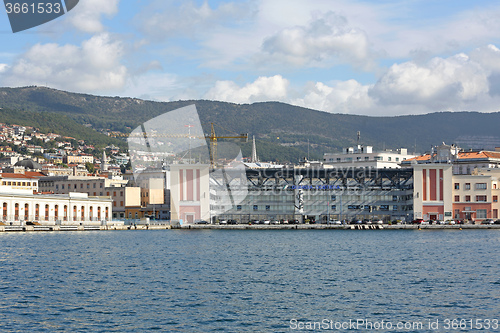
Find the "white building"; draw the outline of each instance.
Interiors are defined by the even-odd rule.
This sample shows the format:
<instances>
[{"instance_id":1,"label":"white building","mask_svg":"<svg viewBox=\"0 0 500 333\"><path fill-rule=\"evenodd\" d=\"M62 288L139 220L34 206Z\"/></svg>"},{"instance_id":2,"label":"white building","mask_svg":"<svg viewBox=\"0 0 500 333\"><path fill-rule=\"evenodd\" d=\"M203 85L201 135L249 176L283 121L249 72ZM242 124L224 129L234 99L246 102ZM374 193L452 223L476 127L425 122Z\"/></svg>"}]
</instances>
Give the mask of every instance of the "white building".
<instances>
[{"instance_id":1,"label":"white building","mask_svg":"<svg viewBox=\"0 0 500 333\"><path fill-rule=\"evenodd\" d=\"M8 186L0 186L0 205L1 209L0 221L5 224L19 225L29 221L37 222L43 225L52 225L56 224L67 225L77 225L81 224L88 225L100 225L105 222L111 220L111 206L112 202L111 198L94 197L90 197L85 193L70 193L67 195L47 195L33 194L33 190L28 190L14 189Z\"/></svg>"},{"instance_id":2,"label":"white building","mask_svg":"<svg viewBox=\"0 0 500 333\"><path fill-rule=\"evenodd\" d=\"M325 164L341 168L347 168L351 167L362 168L374 168L378 169L389 168L400 168L400 163L408 159L415 157L417 155L408 154L407 149L403 148L397 149L396 151L388 150L380 152L374 152L372 146L366 146L359 145L343 149L342 153L325 153L323 160Z\"/></svg>"}]
</instances>

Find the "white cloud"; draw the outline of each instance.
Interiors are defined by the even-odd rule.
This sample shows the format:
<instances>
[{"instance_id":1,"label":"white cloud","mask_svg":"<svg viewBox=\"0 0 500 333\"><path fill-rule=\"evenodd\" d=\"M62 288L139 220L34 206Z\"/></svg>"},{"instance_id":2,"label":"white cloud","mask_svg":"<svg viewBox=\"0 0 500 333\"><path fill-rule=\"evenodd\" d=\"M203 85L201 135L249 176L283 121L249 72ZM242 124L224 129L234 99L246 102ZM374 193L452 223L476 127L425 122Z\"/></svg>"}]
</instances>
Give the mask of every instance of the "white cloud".
<instances>
[{"instance_id":1,"label":"white cloud","mask_svg":"<svg viewBox=\"0 0 500 333\"><path fill-rule=\"evenodd\" d=\"M3 73L1 80L3 85L17 86L22 85L48 85L55 88L77 91L92 92L107 92L121 89L125 82L127 74L127 68L120 64L122 53L122 45L118 42L111 42L109 34L99 34L83 42L81 46L77 46L68 44L61 46L55 43L34 45Z\"/></svg>"},{"instance_id":2,"label":"white cloud","mask_svg":"<svg viewBox=\"0 0 500 333\"><path fill-rule=\"evenodd\" d=\"M262 49L264 52L270 55L277 61L300 66L320 66L331 65L331 61L336 58L345 63L365 64L369 60L369 43L366 35L362 30L352 27L348 24L347 18L332 12L329 12L314 19L305 26L297 26L286 28L266 39L263 44Z\"/></svg>"},{"instance_id":3,"label":"white cloud","mask_svg":"<svg viewBox=\"0 0 500 333\"><path fill-rule=\"evenodd\" d=\"M238 103L249 103L273 100L274 101L280 101L286 99L289 82L280 75L276 75L271 77L259 77L254 82L249 83L242 87L238 86L234 81L217 81L214 87L210 89L204 97L204 98L212 100L217 100Z\"/></svg>"},{"instance_id":4,"label":"white cloud","mask_svg":"<svg viewBox=\"0 0 500 333\"><path fill-rule=\"evenodd\" d=\"M67 14L67 18L68 22L81 31L89 33L99 33L105 30L101 20L103 15L110 17L114 15L118 12L118 5L120 0L80 0L77 6Z\"/></svg>"},{"instance_id":5,"label":"white cloud","mask_svg":"<svg viewBox=\"0 0 500 333\"><path fill-rule=\"evenodd\" d=\"M331 86L329 86L321 82L309 83L304 88L301 93L302 97L291 99L290 103L308 108L335 113L368 113L374 105L373 101L368 95L369 86L365 86L354 80L337 82Z\"/></svg>"},{"instance_id":6,"label":"white cloud","mask_svg":"<svg viewBox=\"0 0 500 333\"><path fill-rule=\"evenodd\" d=\"M381 78L370 91L370 95L383 105L402 105L423 104L431 110L438 111L445 109L454 109L487 94L489 89L488 80L489 72L478 63L473 61L466 54L458 54L448 58L441 58L437 57L424 64L418 64L412 61L393 65Z\"/></svg>"},{"instance_id":7,"label":"white cloud","mask_svg":"<svg viewBox=\"0 0 500 333\"><path fill-rule=\"evenodd\" d=\"M159 0L161 1L155 1L143 10L135 19L137 27L148 36L154 39L161 40L172 37L183 37L188 36L194 38L199 38L209 30L226 25L234 26L239 24L244 20L251 16L254 10L252 4L248 2L237 3L235 2L222 3L216 8L212 8L205 0L199 7L192 1L183 1L180 6L173 5L171 1Z\"/></svg>"},{"instance_id":8,"label":"white cloud","mask_svg":"<svg viewBox=\"0 0 500 333\"><path fill-rule=\"evenodd\" d=\"M7 64L1 64L0 62L0 74L7 71L9 67Z\"/></svg>"}]
</instances>

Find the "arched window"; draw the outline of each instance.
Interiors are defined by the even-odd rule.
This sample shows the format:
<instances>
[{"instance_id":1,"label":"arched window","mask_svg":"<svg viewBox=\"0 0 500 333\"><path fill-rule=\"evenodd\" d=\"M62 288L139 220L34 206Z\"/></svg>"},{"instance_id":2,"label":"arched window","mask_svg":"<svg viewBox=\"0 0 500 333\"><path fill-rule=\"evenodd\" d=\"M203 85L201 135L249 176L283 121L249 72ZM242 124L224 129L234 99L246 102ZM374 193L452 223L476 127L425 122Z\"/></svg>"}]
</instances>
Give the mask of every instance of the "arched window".
<instances>
[{"instance_id":1,"label":"arched window","mask_svg":"<svg viewBox=\"0 0 500 333\"><path fill-rule=\"evenodd\" d=\"M16 221L19 220L19 205L17 202L15 205L15 214L14 218Z\"/></svg>"},{"instance_id":2,"label":"arched window","mask_svg":"<svg viewBox=\"0 0 500 333\"><path fill-rule=\"evenodd\" d=\"M29 204L27 203L25 203L24 210L24 219L26 222L29 218Z\"/></svg>"},{"instance_id":3,"label":"arched window","mask_svg":"<svg viewBox=\"0 0 500 333\"><path fill-rule=\"evenodd\" d=\"M97 217L99 221L101 218L101 207L98 207L97 212Z\"/></svg>"},{"instance_id":4,"label":"arched window","mask_svg":"<svg viewBox=\"0 0 500 333\"><path fill-rule=\"evenodd\" d=\"M49 217L49 205L47 204L46 203L45 208L44 217L45 221L48 221Z\"/></svg>"},{"instance_id":5,"label":"arched window","mask_svg":"<svg viewBox=\"0 0 500 333\"><path fill-rule=\"evenodd\" d=\"M64 205L64 207L63 220L66 221L68 220L68 206L66 205Z\"/></svg>"},{"instance_id":6,"label":"arched window","mask_svg":"<svg viewBox=\"0 0 500 333\"><path fill-rule=\"evenodd\" d=\"M35 207L35 220L37 220L38 222L39 218L39 204L36 204Z\"/></svg>"},{"instance_id":7,"label":"arched window","mask_svg":"<svg viewBox=\"0 0 500 333\"><path fill-rule=\"evenodd\" d=\"M109 209L107 206L105 209L105 219L108 220L109 216Z\"/></svg>"},{"instance_id":8,"label":"arched window","mask_svg":"<svg viewBox=\"0 0 500 333\"><path fill-rule=\"evenodd\" d=\"M81 221L84 221L85 219L85 207L83 206L81 206Z\"/></svg>"},{"instance_id":9,"label":"arched window","mask_svg":"<svg viewBox=\"0 0 500 333\"><path fill-rule=\"evenodd\" d=\"M93 206L90 206L89 209L89 217L91 221L93 217Z\"/></svg>"},{"instance_id":10,"label":"arched window","mask_svg":"<svg viewBox=\"0 0 500 333\"><path fill-rule=\"evenodd\" d=\"M6 221L7 219L7 203L3 203L3 220Z\"/></svg>"},{"instance_id":11,"label":"arched window","mask_svg":"<svg viewBox=\"0 0 500 333\"><path fill-rule=\"evenodd\" d=\"M58 205L55 205L54 210L55 221L56 220L58 220Z\"/></svg>"},{"instance_id":12,"label":"arched window","mask_svg":"<svg viewBox=\"0 0 500 333\"><path fill-rule=\"evenodd\" d=\"M78 206L74 205L73 210L73 221L76 221L77 219L77 207Z\"/></svg>"}]
</instances>

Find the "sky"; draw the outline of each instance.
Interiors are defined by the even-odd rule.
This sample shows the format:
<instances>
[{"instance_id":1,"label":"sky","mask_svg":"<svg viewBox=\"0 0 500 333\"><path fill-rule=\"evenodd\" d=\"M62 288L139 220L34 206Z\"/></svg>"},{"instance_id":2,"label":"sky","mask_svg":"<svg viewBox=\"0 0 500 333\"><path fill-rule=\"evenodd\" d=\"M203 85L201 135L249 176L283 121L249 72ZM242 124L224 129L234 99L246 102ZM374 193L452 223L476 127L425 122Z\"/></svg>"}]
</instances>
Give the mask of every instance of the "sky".
<instances>
[{"instance_id":1,"label":"sky","mask_svg":"<svg viewBox=\"0 0 500 333\"><path fill-rule=\"evenodd\" d=\"M500 2L486 0L466 1L390 0L368 1L346 0L259 0L238 1L107 0L80 0L78 5L68 13L46 24L13 34L5 9L0 9L0 86L11 87L38 85L74 92L106 96L119 96L161 101L204 99L240 103L278 101L327 112L379 116L389 116L447 111L500 111Z\"/></svg>"}]
</instances>

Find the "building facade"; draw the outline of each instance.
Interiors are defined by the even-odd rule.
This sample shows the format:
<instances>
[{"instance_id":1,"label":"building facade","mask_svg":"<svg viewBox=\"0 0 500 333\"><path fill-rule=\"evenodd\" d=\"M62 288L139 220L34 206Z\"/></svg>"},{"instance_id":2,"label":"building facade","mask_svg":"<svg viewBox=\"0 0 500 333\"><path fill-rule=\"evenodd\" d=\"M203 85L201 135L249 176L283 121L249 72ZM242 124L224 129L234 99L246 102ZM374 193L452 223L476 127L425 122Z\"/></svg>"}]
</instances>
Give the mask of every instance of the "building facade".
<instances>
[{"instance_id":1,"label":"building facade","mask_svg":"<svg viewBox=\"0 0 500 333\"><path fill-rule=\"evenodd\" d=\"M70 193L67 195L48 195L34 194L29 190L13 189L8 187L0 186L0 204L2 209L1 218L3 224L21 224L29 221L47 225L62 224L72 225L79 224L90 224L99 225L111 220L111 198L91 197L83 193Z\"/></svg>"}]
</instances>

